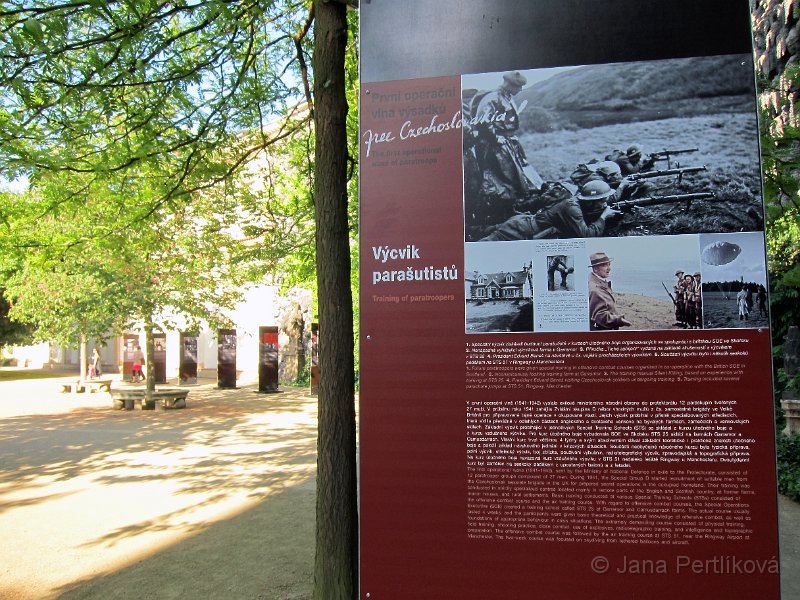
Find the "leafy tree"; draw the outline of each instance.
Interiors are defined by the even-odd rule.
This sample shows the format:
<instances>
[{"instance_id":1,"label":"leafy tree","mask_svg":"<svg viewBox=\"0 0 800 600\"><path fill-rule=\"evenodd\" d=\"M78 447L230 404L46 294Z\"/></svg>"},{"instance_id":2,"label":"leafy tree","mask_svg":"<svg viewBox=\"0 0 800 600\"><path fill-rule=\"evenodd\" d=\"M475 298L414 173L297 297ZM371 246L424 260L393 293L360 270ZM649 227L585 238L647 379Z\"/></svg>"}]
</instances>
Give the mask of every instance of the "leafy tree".
<instances>
[{"instance_id":1,"label":"leafy tree","mask_svg":"<svg viewBox=\"0 0 800 600\"><path fill-rule=\"evenodd\" d=\"M761 79L759 85L764 109L761 116L762 158L766 211L766 228L770 277L773 338L776 345L780 345L785 338L788 326L800 322L800 313L797 302L800 297L800 190L800 124L794 116L795 108L794 99L785 92L793 88L800 75L800 68L790 66L780 78L774 82Z\"/></svg>"},{"instance_id":2,"label":"leafy tree","mask_svg":"<svg viewBox=\"0 0 800 600\"><path fill-rule=\"evenodd\" d=\"M65 265L80 265L74 254L89 257L106 242L145 280L157 284L164 273L152 274L156 263L180 272L181 252L164 253L163 223L175 222L202 196L216 197L252 157L303 126L289 111L302 96L308 102L314 125L313 197L320 334L320 364L317 535L315 599L355 598L357 591L357 563L353 333L349 210L347 178L354 165L348 154L346 72L348 21L345 0L199 0L175 3L164 0L50 0L14 0L0 4L0 167L7 178L27 174L35 183L42 173L61 174L61 194L54 194L45 214L54 219L89 199L84 190L111 190L97 209L97 226L39 240L30 253L44 253L52 270L52 258L65 251ZM147 187L134 209L120 211L128 176L132 185ZM309 245L297 244L294 261L308 266ZM146 309L145 290L143 285L127 296ZM296 221L299 233L308 234L302 215ZM275 130L275 118L286 115L285 125ZM116 221L108 218L116 209L121 217Z\"/></svg>"},{"instance_id":3,"label":"leafy tree","mask_svg":"<svg viewBox=\"0 0 800 600\"><path fill-rule=\"evenodd\" d=\"M19 345L24 345L33 341L33 332L30 324L14 320L9 317L9 313L11 306L5 296L5 290L0 287L0 349L6 346Z\"/></svg>"},{"instance_id":4,"label":"leafy tree","mask_svg":"<svg viewBox=\"0 0 800 600\"><path fill-rule=\"evenodd\" d=\"M93 226L91 204L81 206L62 204L51 206L48 199L32 192L12 199L5 205L4 218L8 231L3 241L5 296L12 301L10 317L29 323L34 327L33 336L36 341L53 341L65 345L79 344L81 351L81 374L86 372L86 340L90 337L101 338L116 326L125 313L124 298L119 298L124 289L124 276L118 271L108 247L89 248L77 241ZM48 187L43 185L42 194L48 194Z\"/></svg>"}]
</instances>

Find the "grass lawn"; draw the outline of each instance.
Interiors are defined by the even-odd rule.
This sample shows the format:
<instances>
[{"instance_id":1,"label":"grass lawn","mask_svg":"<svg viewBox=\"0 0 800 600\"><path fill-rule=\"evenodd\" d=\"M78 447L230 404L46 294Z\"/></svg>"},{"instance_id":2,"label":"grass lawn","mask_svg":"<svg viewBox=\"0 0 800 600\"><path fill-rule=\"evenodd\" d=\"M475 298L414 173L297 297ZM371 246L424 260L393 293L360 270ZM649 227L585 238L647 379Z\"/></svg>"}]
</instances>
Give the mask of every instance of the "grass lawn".
<instances>
[{"instance_id":1,"label":"grass lawn","mask_svg":"<svg viewBox=\"0 0 800 600\"><path fill-rule=\"evenodd\" d=\"M66 373L62 371L55 371L48 369L28 369L16 367L2 367L0 370L0 382L7 381L27 380L42 379L60 377L68 377L75 378L77 374Z\"/></svg>"}]
</instances>

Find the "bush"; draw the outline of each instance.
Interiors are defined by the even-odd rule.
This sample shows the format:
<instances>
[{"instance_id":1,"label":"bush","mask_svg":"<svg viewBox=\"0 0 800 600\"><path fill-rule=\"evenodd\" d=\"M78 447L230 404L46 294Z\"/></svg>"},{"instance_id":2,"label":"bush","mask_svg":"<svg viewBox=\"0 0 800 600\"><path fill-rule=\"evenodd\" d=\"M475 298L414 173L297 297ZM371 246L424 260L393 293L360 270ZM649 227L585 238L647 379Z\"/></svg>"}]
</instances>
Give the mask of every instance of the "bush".
<instances>
[{"instance_id":1,"label":"bush","mask_svg":"<svg viewBox=\"0 0 800 600\"><path fill-rule=\"evenodd\" d=\"M792 435L790 436L779 434L777 442L778 489L780 493L785 495L794 500L800 501L800 435Z\"/></svg>"}]
</instances>

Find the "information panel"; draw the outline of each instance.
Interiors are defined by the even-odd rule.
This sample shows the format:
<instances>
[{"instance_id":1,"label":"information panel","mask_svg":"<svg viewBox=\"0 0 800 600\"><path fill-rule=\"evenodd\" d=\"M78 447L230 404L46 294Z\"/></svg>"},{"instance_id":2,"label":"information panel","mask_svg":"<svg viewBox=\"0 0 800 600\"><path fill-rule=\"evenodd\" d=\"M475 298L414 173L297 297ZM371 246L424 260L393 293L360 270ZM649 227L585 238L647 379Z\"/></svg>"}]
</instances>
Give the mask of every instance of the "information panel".
<instances>
[{"instance_id":1,"label":"information panel","mask_svg":"<svg viewBox=\"0 0 800 600\"><path fill-rule=\"evenodd\" d=\"M197 334L181 332L180 337L180 343L181 347L179 381L182 384L196 384L198 375L198 339Z\"/></svg>"},{"instance_id":2,"label":"information panel","mask_svg":"<svg viewBox=\"0 0 800 600\"><path fill-rule=\"evenodd\" d=\"M235 329L219 329L218 334L218 388L236 388L236 384L237 374L236 370L237 358L237 338Z\"/></svg>"},{"instance_id":3,"label":"information panel","mask_svg":"<svg viewBox=\"0 0 800 600\"><path fill-rule=\"evenodd\" d=\"M154 362L155 384L163 384L167 383L166 368L166 334L162 333L153 333L154 349Z\"/></svg>"},{"instance_id":4,"label":"information panel","mask_svg":"<svg viewBox=\"0 0 800 600\"><path fill-rule=\"evenodd\" d=\"M277 392L279 387L279 331L277 326L261 326L259 330L259 392Z\"/></svg>"},{"instance_id":5,"label":"information panel","mask_svg":"<svg viewBox=\"0 0 800 600\"><path fill-rule=\"evenodd\" d=\"M748 4L745 0L656 2L583 0L362 2L361 163L360 432L361 598L448 598L668 599L779 598L773 399L758 135Z\"/></svg>"},{"instance_id":6,"label":"information panel","mask_svg":"<svg viewBox=\"0 0 800 600\"><path fill-rule=\"evenodd\" d=\"M139 344L139 336L135 334L123 334L123 349L122 347L123 358L122 356L123 364L122 379L130 381L132 378L132 369L135 349Z\"/></svg>"}]
</instances>

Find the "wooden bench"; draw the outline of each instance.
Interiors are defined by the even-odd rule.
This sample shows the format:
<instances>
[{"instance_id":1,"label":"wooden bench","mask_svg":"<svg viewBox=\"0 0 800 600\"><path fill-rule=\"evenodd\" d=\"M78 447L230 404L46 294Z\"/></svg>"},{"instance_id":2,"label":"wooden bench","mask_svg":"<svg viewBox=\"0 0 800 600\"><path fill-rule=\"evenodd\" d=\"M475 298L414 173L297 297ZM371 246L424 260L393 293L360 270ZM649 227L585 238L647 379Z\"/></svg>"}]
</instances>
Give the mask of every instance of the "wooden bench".
<instances>
[{"instance_id":1,"label":"wooden bench","mask_svg":"<svg viewBox=\"0 0 800 600\"><path fill-rule=\"evenodd\" d=\"M82 393L87 391L92 392L111 392L111 386L112 382L111 378L106 380L79 380L72 382L62 384L62 393Z\"/></svg>"},{"instance_id":2,"label":"wooden bench","mask_svg":"<svg viewBox=\"0 0 800 600\"><path fill-rule=\"evenodd\" d=\"M112 392L112 408L117 409L133 410L137 404L143 410L152 410L157 407L164 410L186 408L187 402L188 390L176 389L157 389L152 394L152 399L149 403L145 401L146 390L140 388L138 389L116 389Z\"/></svg>"}]
</instances>

